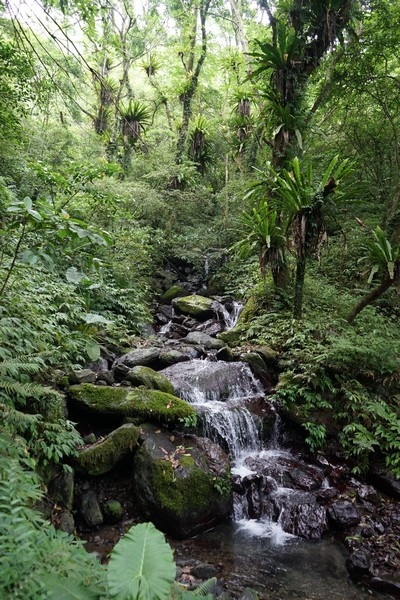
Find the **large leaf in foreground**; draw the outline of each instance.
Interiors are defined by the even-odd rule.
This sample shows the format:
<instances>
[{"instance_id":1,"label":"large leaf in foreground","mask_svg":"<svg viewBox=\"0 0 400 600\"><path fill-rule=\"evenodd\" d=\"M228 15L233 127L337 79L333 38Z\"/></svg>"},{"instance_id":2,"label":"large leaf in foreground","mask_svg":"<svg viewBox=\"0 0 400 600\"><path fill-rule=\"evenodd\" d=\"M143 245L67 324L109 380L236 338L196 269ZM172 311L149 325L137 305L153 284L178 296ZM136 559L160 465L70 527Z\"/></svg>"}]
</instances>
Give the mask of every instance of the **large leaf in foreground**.
<instances>
[{"instance_id":1,"label":"large leaf in foreground","mask_svg":"<svg viewBox=\"0 0 400 600\"><path fill-rule=\"evenodd\" d=\"M171 548L165 541L163 534L156 529L152 523L144 523L131 528L124 537L120 540L112 551L108 568L108 580L110 596L119 600L166 600L169 595L176 571Z\"/></svg>"}]
</instances>

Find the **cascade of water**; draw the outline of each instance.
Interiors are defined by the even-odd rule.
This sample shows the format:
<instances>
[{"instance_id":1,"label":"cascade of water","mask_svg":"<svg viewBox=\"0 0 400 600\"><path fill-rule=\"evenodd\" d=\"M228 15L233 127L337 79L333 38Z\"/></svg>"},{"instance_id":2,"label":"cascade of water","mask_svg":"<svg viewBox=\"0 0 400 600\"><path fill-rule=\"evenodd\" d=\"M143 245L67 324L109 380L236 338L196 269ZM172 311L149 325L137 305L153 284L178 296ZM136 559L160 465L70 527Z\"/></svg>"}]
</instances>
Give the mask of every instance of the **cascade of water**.
<instances>
[{"instance_id":1,"label":"cascade of water","mask_svg":"<svg viewBox=\"0 0 400 600\"><path fill-rule=\"evenodd\" d=\"M231 329L235 327L238 321L238 319L243 308L243 304L241 302L235 301L232 303L232 307L230 311L227 309L225 305L219 302L215 302L215 308L216 312L220 315L225 324L227 330Z\"/></svg>"}]
</instances>

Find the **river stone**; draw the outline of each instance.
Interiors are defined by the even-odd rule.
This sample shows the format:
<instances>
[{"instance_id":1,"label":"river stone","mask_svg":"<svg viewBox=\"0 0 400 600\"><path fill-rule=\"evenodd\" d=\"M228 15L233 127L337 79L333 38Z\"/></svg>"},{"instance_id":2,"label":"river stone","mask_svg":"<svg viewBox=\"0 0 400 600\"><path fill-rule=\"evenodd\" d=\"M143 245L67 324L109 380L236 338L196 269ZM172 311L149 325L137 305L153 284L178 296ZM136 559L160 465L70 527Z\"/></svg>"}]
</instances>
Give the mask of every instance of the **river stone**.
<instances>
[{"instance_id":1,"label":"river stone","mask_svg":"<svg viewBox=\"0 0 400 600\"><path fill-rule=\"evenodd\" d=\"M97 375L93 370L89 369L84 369L80 370L76 370L71 373L69 377L70 384L90 383L94 383L96 381Z\"/></svg>"},{"instance_id":2,"label":"river stone","mask_svg":"<svg viewBox=\"0 0 400 600\"><path fill-rule=\"evenodd\" d=\"M134 457L134 481L137 501L142 512L148 518L161 530L177 538L190 537L208 529L229 516L232 502L232 494L229 463L227 456L220 447L207 439L194 436L171 435L164 431L157 430L153 427L145 426L143 433L144 443Z\"/></svg>"},{"instance_id":3,"label":"river stone","mask_svg":"<svg viewBox=\"0 0 400 600\"><path fill-rule=\"evenodd\" d=\"M344 500L338 500L332 504L332 506L328 509L328 513L331 520L335 525L341 528L345 528L353 526L358 524L361 520L361 516L356 506L352 502Z\"/></svg>"},{"instance_id":4,"label":"river stone","mask_svg":"<svg viewBox=\"0 0 400 600\"><path fill-rule=\"evenodd\" d=\"M269 376L266 365L262 357L258 353L254 352L247 352L240 355L241 360L247 363L250 367L254 375L258 377L260 380L264 381L269 379Z\"/></svg>"},{"instance_id":5,"label":"river stone","mask_svg":"<svg viewBox=\"0 0 400 600\"><path fill-rule=\"evenodd\" d=\"M101 357L94 361L89 364L89 369L90 369L96 373L99 373L104 371L108 371L108 363L107 359ZM85 381L86 382L90 383L93 381ZM83 383L84 381L80 381Z\"/></svg>"},{"instance_id":6,"label":"river stone","mask_svg":"<svg viewBox=\"0 0 400 600\"><path fill-rule=\"evenodd\" d=\"M62 470L49 484L49 494L51 497L57 504L70 510L72 509L74 500L74 472L72 471L67 472Z\"/></svg>"},{"instance_id":7,"label":"river stone","mask_svg":"<svg viewBox=\"0 0 400 600\"><path fill-rule=\"evenodd\" d=\"M78 408L95 416L102 417L113 417L122 419L126 417L135 417L145 421L160 423L178 423L187 418L193 418L196 414L194 408L184 401L170 394L156 390L148 390L140 388L118 387L100 387L90 384L83 384L69 387L69 396Z\"/></svg>"},{"instance_id":8,"label":"river stone","mask_svg":"<svg viewBox=\"0 0 400 600\"><path fill-rule=\"evenodd\" d=\"M103 523L103 517L97 497L95 493L91 489L82 495L81 504L81 514L86 523L90 527L95 527Z\"/></svg>"},{"instance_id":9,"label":"river stone","mask_svg":"<svg viewBox=\"0 0 400 600\"><path fill-rule=\"evenodd\" d=\"M220 333L224 330L224 323L221 321L217 321L213 319L211 319L197 326L195 330L200 331L210 336L215 336Z\"/></svg>"},{"instance_id":10,"label":"river stone","mask_svg":"<svg viewBox=\"0 0 400 600\"><path fill-rule=\"evenodd\" d=\"M361 485L357 490L357 494L360 500L366 502L376 505L379 503L379 496L377 492L373 486L367 485Z\"/></svg>"},{"instance_id":11,"label":"river stone","mask_svg":"<svg viewBox=\"0 0 400 600\"><path fill-rule=\"evenodd\" d=\"M160 348L154 347L150 347L148 348L141 348L135 349L125 354L120 357L114 362L113 366L114 370L116 366L121 364L125 365L130 368L140 365L145 366L150 366L156 363L160 353Z\"/></svg>"},{"instance_id":12,"label":"river stone","mask_svg":"<svg viewBox=\"0 0 400 600\"><path fill-rule=\"evenodd\" d=\"M130 370L125 379L130 382L134 386L144 386L145 388L158 390L174 395L175 391L173 386L169 380L163 375L148 367L140 366L136 366Z\"/></svg>"},{"instance_id":13,"label":"river stone","mask_svg":"<svg viewBox=\"0 0 400 600\"><path fill-rule=\"evenodd\" d=\"M236 327L226 331L222 332L218 335L218 339L222 340L226 344L231 347L237 346L240 342L242 337L245 333L244 329Z\"/></svg>"},{"instance_id":14,"label":"river stone","mask_svg":"<svg viewBox=\"0 0 400 600\"><path fill-rule=\"evenodd\" d=\"M308 539L320 539L324 532L328 530L326 511L324 507L319 506L312 501L308 504L299 504L286 507L280 518L281 525L284 531Z\"/></svg>"},{"instance_id":15,"label":"river stone","mask_svg":"<svg viewBox=\"0 0 400 600\"><path fill-rule=\"evenodd\" d=\"M187 296L172 299L172 305L184 314L191 316L203 321L214 317L214 312L212 308L213 301L209 298L197 295L193 295Z\"/></svg>"},{"instance_id":16,"label":"river stone","mask_svg":"<svg viewBox=\"0 0 400 600\"><path fill-rule=\"evenodd\" d=\"M245 588L239 598L239 600L259 600L259 596L256 592L256 591L251 588Z\"/></svg>"},{"instance_id":17,"label":"river stone","mask_svg":"<svg viewBox=\"0 0 400 600\"><path fill-rule=\"evenodd\" d=\"M159 358L162 367L166 367L174 364L187 361L192 359L193 357L183 351L172 349L161 351Z\"/></svg>"},{"instance_id":18,"label":"river stone","mask_svg":"<svg viewBox=\"0 0 400 600\"><path fill-rule=\"evenodd\" d=\"M139 429L129 422L115 430L103 439L88 447L80 450L77 460L77 468L85 474L93 476L105 474L110 471L125 457L131 453L133 449L137 446L139 437Z\"/></svg>"},{"instance_id":19,"label":"river stone","mask_svg":"<svg viewBox=\"0 0 400 600\"><path fill-rule=\"evenodd\" d=\"M295 468L289 472L289 477L293 482L295 486L302 489L306 491L315 490L321 486L323 479L324 475L320 470L315 467L303 465L300 467Z\"/></svg>"},{"instance_id":20,"label":"river stone","mask_svg":"<svg viewBox=\"0 0 400 600\"><path fill-rule=\"evenodd\" d=\"M198 579L206 580L218 575L218 569L214 565L205 563L200 563L191 570L191 574Z\"/></svg>"},{"instance_id":21,"label":"river stone","mask_svg":"<svg viewBox=\"0 0 400 600\"><path fill-rule=\"evenodd\" d=\"M74 534L75 530L75 523L74 518L72 514L69 510L62 510L59 515L58 528L66 533L70 534Z\"/></svg>"},{"instance_id":22,"label":"river stone","mask_svg":"<svg viewBox=\"0 0 400 600\"><path fill-rule=\"evenodd\" d=\"M217 400L224 401L230 398L247 397L251 396L264 395L260 385L255 379L247 365L241 362L226 362L222 361L210 362L197 359L169 367L161 371L172 383L179 394L185 396L199 389L202 396L205 400Z\"/></svg>"},{"instance_id":23,"label":"river stone","mask_svg":"<svg viewBox=\"0 0 400 600\"><path fill-rule=\"evenodd\" d=\"M205 348L206 350L217 349L217 350L223 348L225 344L220 340L216 339L205 333L199 331L195 331L189 333L184 339L183 341L189 344L194 344L199 345Z\"/></svg>"},{"instance_id":24,"label":"river stone","mask_svg":"<svg viewBox=\"0 0 400 600\"><path fill-rule=\"evenodd\" d=\"M354 551L346 561L346 566L348 571L351 576L357 578L363 575L368 573L371 565L371 560L370 555L368 551L361 549L359 549Z\"/></svg>"},{"instance_id":25,"label":"river stone","mask_svg":"<svg viewBox=\"0 0 400 600\"><path fill-rule=\"evenodd\" d=\"M176 298L185 296L187 293L185 289L181 286L177 284L173 285L161 296L160 301L162 303L166 303L170 302L174 299Z\"/></svg>"}]
</instances>

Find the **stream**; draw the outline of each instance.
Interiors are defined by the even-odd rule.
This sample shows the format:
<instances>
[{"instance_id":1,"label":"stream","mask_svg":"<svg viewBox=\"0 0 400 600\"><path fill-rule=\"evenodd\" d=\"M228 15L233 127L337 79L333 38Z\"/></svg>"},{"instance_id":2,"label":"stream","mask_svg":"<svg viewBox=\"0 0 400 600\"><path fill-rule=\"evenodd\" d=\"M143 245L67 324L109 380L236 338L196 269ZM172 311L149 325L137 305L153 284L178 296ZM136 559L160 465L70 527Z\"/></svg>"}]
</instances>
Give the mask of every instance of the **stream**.
<instances>
[{"instance_id":1,"label":"stream","mask_svg":"<svg viewBox=\"0 0 400 600\"><path fill-rule=\"evenodd\" d=\"M298 534L311 538L319 538L327 528L325 509L318 505L313 494L300 488L324 489L330 486L321 469L306 464L288 450L280 447L281 420L276 416L268 441L263 443L260 433L258 416L251 413L252 402L264 395L262 387L245 363L212 362L207 360L194 360L167 368L163 372L172 382L182 398L193 404L199 414L205 435L224 447L231 455L234 492L232 520L192 539L172 543L179 565L194 559L220 566L219 580L234 594L247 587L255 588L261 599L276 600L299 599L318 600L352 600L382 596L372 594L352 583L345 566L345 551L332 537L324 539L302 539Z\"/></svg>"}]
</instances>

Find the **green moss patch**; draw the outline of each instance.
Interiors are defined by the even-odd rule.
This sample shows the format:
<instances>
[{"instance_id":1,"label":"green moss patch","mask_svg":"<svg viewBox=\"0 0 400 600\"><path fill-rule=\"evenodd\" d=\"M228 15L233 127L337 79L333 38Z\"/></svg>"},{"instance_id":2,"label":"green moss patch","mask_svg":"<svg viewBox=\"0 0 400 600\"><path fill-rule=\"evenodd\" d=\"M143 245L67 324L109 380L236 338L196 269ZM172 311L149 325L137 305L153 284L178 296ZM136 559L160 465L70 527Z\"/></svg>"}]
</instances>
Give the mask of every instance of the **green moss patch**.
<instances>
[{"instance_id":1,"label":"green moss patch","mask_svg":"<svg viewBox=\"0 0 400 600\"><path fill-rule=\"evenodd\" d=\"M129 372L126 378L132 385L137 386L143 385L145 388L158 390L169 394L174 395L175 391L171 382L163 375L148 367L142 366L136 366Z\"/></svg>"},{"instance_id":2,"label":"green moss patch","mask_svg":"<svg viewBox=\"0 0 400 600\"><path fill-rule=\"evenodd\" d=\"M184 401L171 394L156 390L150 390L138 388L96 386L91 384L83 384L69 387L70 398L81 408L99 416L132 417L140 418L144 421L159 423L176 423L188 418L195 417L196 413L193 407Z\"/></svg>"},{"instance_id":3,"label":"green moss patch","mask_svg":"<svg viewBox=\"0 0 400 600\"><path fill-rule=\"evenodd\" d=\"M206 319L214 317L214 312L212 308L213 301L209 298L204 297L202 296L192 295L190 296L186 296L173 299L172 303L174 307L181 311L184 314L197 318L202 319Z\"/></svg>"},{"instance_id":4,"label":"green moss patch","mask_svg":"<svg viewBox=\"0 0 400 600\"><path fill-rule=\"evenodd\" d=\"M77 461L77 468L86 474L94 476L104 474L110 471L120 460L126 456L138 445L139 435L139 429L132 424L125 424L114 431L104 439L80 451Z\"/></svg>"}]
</instances>

